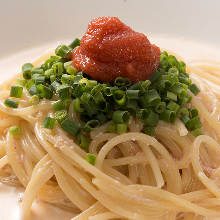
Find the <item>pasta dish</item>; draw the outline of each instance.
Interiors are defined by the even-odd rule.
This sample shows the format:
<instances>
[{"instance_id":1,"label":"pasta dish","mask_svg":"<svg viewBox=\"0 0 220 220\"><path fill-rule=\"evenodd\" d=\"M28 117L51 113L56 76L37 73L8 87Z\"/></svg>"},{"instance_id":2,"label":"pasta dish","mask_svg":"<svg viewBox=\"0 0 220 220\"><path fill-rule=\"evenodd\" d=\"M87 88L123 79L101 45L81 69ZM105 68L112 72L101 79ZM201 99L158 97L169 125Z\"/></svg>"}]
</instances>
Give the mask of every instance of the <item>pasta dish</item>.
<instances>
[{"instance_id":1,"label":"pasta dish","mask_svg":"<svg viewBox=\"0 0 220 220\"><path fill-rule=\"evenodd\" d=\"M220 218L220 129L219 117L220 113L220 64L212 61L200 60L185 64L181 57L169 50L163 50L149 42L145 35L134 31L115 17L100 17L92 20L89 24L87 31L80 41L77 37L70 45L60 45L54 50L42 56L33 63L25 63L22 67L22 72L9 81L1 85L0 114L0 181L4 184L24 187L25 191L21 203L23 220L31 219L31 206L36 198L72 212L73 216L72 220L107 220L111 219L124 220L200 220Z\"/></svg>"}]
</instances>

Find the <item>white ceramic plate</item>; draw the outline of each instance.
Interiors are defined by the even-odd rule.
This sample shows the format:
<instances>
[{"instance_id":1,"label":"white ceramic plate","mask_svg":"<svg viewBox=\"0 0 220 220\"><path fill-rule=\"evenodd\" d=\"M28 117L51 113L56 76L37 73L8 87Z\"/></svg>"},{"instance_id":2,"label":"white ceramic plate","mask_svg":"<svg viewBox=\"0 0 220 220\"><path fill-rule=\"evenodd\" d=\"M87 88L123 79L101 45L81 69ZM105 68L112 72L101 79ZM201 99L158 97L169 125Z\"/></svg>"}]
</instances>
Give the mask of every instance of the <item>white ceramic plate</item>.
<instances>
[{"instance_id":1,"label":"white ceramic plate","mask_svg":"<svg viewBox=\"0 0 220 220\"><path fill-rule=\"evenodd\" d=\"M0 82L19 72L23 63L33 61L35 57L39 56L49 48L54 48L60 42L82 36L86 29L88 23L92 18L100 16L117 16L123 21L137 31L146 33L152 41L160 46L174 50L185 57L201 58L201 57L218 59L220 56L220 30L219 26L220 16L220 0L186 0L182 1L172 0L89 0L32 0L6 1L0 0ZM3 189L0 184L0 220L18 220L18 208L15 208L18 197L15 190ZM39 209L35 204L33 208L34 212L33 219L48 219L45 214L47 212L52 219L59 215L57 210L47 206L43 206ZM68 213L65 218L61 212L62 219L69 219Z\"/></svg>"}]
</instances>

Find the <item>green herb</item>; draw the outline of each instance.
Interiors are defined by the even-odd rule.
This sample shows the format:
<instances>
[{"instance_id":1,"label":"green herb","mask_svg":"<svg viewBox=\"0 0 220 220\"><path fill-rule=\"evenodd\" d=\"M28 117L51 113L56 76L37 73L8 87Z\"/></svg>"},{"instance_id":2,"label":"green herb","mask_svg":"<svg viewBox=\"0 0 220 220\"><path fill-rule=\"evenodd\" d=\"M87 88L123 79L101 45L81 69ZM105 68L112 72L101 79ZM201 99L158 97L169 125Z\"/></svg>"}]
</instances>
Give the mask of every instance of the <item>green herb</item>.
<instances>
[{"instance_id":1,"label":"green herb","mask_svg":"<svg viewBox=\"0 0 220 220\"><path fill-rule=\"evenodd\" d=\"M61 127L67 132L71 135L75 137L79 132L80 131L80 127L74 122L72 120L66 119L65 120L61 122Z\"/></svg>"},{"instance_id":2,"label":"green herb","mask_svg":"<svg viewBox=\"0 0 220 220\"><path fill-rule=\"evenodd\" d=\"M4 103L5 105L6 106L12 108L18 108L19 102L18 101L7 98Z\"/></svg>"},{"instance_id":3,"label":"green herb","mask_svg":"<svg viewBox=\"0 0 220 220\"><path fill-rule=\"evenodd\" d=\"M122 134L127 132L128 125L125 123L121 124L116 124L116 130L118 134Z\"/></svg>"},{"instance_id":4,"label":"green herb","mask_svg":"<svg viewBox=\"0 0 220 220\"><path fill-rule=\"evenodd\" d=\"M96 157L96 155L95 154L87 153L86 156L86 161L92 165L95 165Z\"/></svg>"},{"instance_id":5,"label":"green herb","mask_svg":"<svg viewBox=\"0 0 220 220\"><path fill-rule=\"evenodd\" d=\"M56 48L55 53L56 55L61 57L65 58L72 52L72 48L69 47L65 45L60 45Z\"/></svg>"},{"instance_id":6,"label":"green herb","mask_svg":"<svg viewBox=\"0 0 220 220\"><path fill-rule=\"evenodd\" d=\"M67 110L60 110L55 112L55 116L54 116L56 120L60 123L68 117L68 113Z\"/></svg>"},{"instance_id":7,"label":"green herb","mask_svg":"<svg viewBox=\"0 0 220 220\"><path fill-rule=\"evenodd\" d=\"M33 95L30 99L29 102L32 104L30 105L35 105L39 104L40 100L38 96L37 95Z\"/></svg>"},{"instance_id":8,"label":"green herb","mask_svg":"<svg viewBox=\"0 0 220 220\"><path fill-rule=\"evenodd\" d=\"M90 139L86 136L80 133L77 137L77 144L83 149L88 150L90 143Z\"/></svg>"},{"instance_id":9,"label":"green herb","mask_svg":"<svg viewBox=\"0 0 220 220\"><path fill-rule=\"evenodd\" d=\"M72 43L68 46L73 49L78 46L80 45L80 40L77 38L72 42L70 42Z\"/></svg>"},{"instance_id":10,"label":"green herb","mask_svg":"<svg viewBox=\"0 0 220 220\"><path fill-rule=\"evenodd\" d=\"M22 66L23 78L26 79L31 79L31 71L33 67L34 66L30 63L26 63Z\"/></svg>"},{"instance_id":11,"label":"green herb","mask_svg":"<svg viewBox=\"0 0 220 220\"><path fill-rule=\"evenodd\" d=\"M55 119L47 116L44 120L43 123L43 128L52 129L53 129L55 125L55 121L57 121Z\"/></svg>"},{"instance_id":12,"label":"green herb","mask_svg":"<svg viewBox=\"0 0 220 220\"><path fill-rule=\"evenodd\" d=\"M128 111L115 111L113 114L112 119L116 124L127 123L129 119L130 115Z\"/></svg>"},{"instance_id":13,"label":"green herb","mask_svg":"<svg viewBox=\"0 0 220 220\"><path fill-rule=\"evenodd\" d=\"M9 128L9 131L10 135L15 136L16 136L20 135L21 131L20 127L18 126L13 126Z\"/></svg>"},{"instance_id":14,"label":"green herb","mask_svg":"<svg viewBox=\"0 0 220 220\"><path fill-rule=\"evenodd\" d=\"M17 86L11 86L10 95L12 97L21 98L23 91L23 87Z\"/></svg>"},{"instance_id":15,"label":"green herb","mask_svg":"<svg viewBox=\"0 0 220 220\"><path fill-rule=\"evenodd\" d=\"M199 95L197 94L201 91L200 90L195 84L191 84L189 87L189 88L194 95Z\"/></svg>"}]
</instances>

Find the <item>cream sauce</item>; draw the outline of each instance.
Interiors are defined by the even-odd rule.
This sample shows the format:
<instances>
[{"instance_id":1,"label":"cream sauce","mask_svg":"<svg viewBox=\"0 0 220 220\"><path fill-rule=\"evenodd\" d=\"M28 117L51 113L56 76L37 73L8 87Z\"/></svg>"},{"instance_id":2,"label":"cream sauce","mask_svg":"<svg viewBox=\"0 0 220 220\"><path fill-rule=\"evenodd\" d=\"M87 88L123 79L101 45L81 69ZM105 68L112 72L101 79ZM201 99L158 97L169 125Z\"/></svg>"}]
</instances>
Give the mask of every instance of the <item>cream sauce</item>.
<instances>
[{"instance_id":1,"label":"cream sauce","mask_svg":"<svg viewBox=\"0 0 220 220\"><path fill-rule=\"evenodd\" d=\"M162 48L167 48L172 51L176 52L187 62L193 59L209 59L217 61L220 60L219 48L216 48L216 46L208 45L193 41L182 38L173 38L161 36L150 37L152 43L156 44ZM19 72L23 63L32 61L47 50L56 47L60 42L53 42L53 43L22 52L17 53L9 57L0 60L1 73L0 78L1 79L0 83L7 79L11 77L15 74ZM19 202L22 197L23 190L10 187L0 184L0 220L22 220L20 216L20 202ZM57 220L70 220L73 214L54 207L48 204L39 201L35 201L32 208L32 216L30 220L46 220L50 219Z\"/></svg>"}]
</instances>

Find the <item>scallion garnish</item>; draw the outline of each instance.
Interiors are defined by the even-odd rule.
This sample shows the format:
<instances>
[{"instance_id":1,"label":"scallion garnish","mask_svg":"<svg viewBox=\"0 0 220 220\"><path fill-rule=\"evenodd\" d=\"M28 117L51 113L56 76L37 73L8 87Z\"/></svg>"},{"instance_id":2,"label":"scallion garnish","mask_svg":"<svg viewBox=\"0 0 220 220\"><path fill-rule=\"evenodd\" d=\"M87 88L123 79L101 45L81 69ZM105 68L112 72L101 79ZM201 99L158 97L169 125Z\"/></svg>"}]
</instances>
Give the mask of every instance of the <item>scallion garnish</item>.
<instances>
[{"instance_id":1,"label":"scallion garnish","mask_svg":"<svg viewBox=\"0 0 220 220\"><path fill-rule=\"evenodd\" d=\"M21 98L23 91L23 87L19 86L11 86L10 95L12 97Z\"/></svg>"},{"instance_id":2,"label":"scallion garnish","mask_svg":"<svg viewBox=\"0 0 220 220\"><path fill-rule=\"evenodd\" d=\"M119 123L121 124L116 124L116 130L118 134L122 134L127 132L128 126L126 123L121 123L123 124Z\"/></svg>"},{"instance_id":3,"label":"scallion garnish","mask_svg":"<svg viewBox=\"0 0 220 220\"><path fill-rule=\"evenodd\" d=\"M18 108L19 102L18 101L7 98L4 103L5 105L6 106L12 108Z\"/></svg>"},{"instance_id":4,"label":"scallion garnish","mask_svg":"<svg viewBox=\"0 0 220 220\"><path fill-rule=\"evenodd\" d=\"M86 161L92 165L95 165L96 157L96 155L95 154L87 153L86 156Z\"/></svg>"},{"instance_id":5,"label":"scallion garnish","mask_svg":"<svg viewBox=\"0 0 220 220\"><path fill-rule=\"evenodd\" d=\"M32 104L30 105L35 105L39 104L40 100L38 96L37 95L33 95L30 99L29 102Z\"/></svg>"},{"instance_id":6,"label":"scallion garnish","mask_svg":"<svg viewBox=\"0 0 220 220\"><path fill-rule=\"evenodd\" d=\"M65 119L65 120L61 122L61 126L66 132L75 137L79 132L80 131L80 127L73 121L69 119Z\"/></svg>"},{"instance_id":7,"label":"scallion garnish","mask_svg":"<svg viewBox=\"0 0 220 220\"><path fill-rule=\"evenodd\" d=\"M26 79L31 79L31 71L33 67L34 66L30 63L25 63L22 67L23 78Z\"/></svg>"},{"instance_id":8,"label":"scallion garnish","mask_svg":"<svg viewBox=\"0 0 220 220\"><path fill-rule=\"evenodd\" d=\"M103 83L92 79L84 73L77 70L70 59L72 50L76 47L80 45L80 39L75 39L69 46L61 45L56 48L56 56L49 57L44 63L37 67L33 67L32 63L27 63L22 66L23 79L17 81L18 86L12 86L10 96L18 98L22 97L22 92L24 85L31 96L30 103L34 105L38 104L41 98L54 99L52 106L55 113L55 119L51 118L51 122L57 120L63 129L73 136L77 138L82 148L87 149L90 139L84 134L101 125L111 120L114 122L108 126L107 131L120 134L128 131L128 121L131 115L144 123L143 132L151 136L155 136L155 127L157 126L159 119L171 123L173 123L177 117L183 122L189 131L196 136L201 134L200 128L201 124L197 110L189 108L192 97L189 90L195 95L199 94L199 89L191 80L186 72L186 66L184 62L178 60L173 56L164 51L160 56L160 64L158 68L152 75L149 80L139 82L132 84L130 79L122 77L118 77L112 82ZM19 103L17 100L5 99L5 105L9 107L17 108ZM73 114L68 111L73 111L81 121L82 127L67 117Z\"/></svg>"},{"instance_id":9,"label":"scallion garnish","mask_svg":"<svg viewBox=\"0 0 220 220\"><path fill-rule=\"evenodd\" d=\"M189 88L194 95L197 95L200 91L200 90L195 84L191 84L190 86L189 84Z\"/></svg>"},{"instance_id":10,"label":"scallion garnish","mask_svg":"<svg viewBox=\"0 0 220 220\"><path fill-rule=\"evenodd\" d=\"M68 46L64 45L60 45L56 48L55 53L56 55L61 57L66 58L71 52L72 50L73 49Z\"/></svg>"},{"instance_id":11,"label":"scallion garnish","mask_svg":"<svg viewBox=\"0 0 220 220\"><path fill-rule=\"evenodd\" d=\"M129 119L130 115L128 111L115 111L113 114L112 119L116 124L127 123Z\"/></svg>"},{"instance_id":12,"label":"scallion garnish","mask_svg":"<svg viewBox=\"0 0 220 220\"><path fill-rule=\"evenodd\" d=\"M68 117L68 113L67 110L58 110L60 111L56 111L54 116L56 120L60 123Z\"/></svg>"},{"instance_id":13,"label":"scallion garnish","mask_svg":"<svg viewBox=\"0 0 220 220\"><path fill-rule=\"evenodd\" d=\"M20 127L18 126L13 126L9 128L9 131L10 135L15 136L16 136L20 135L21 131Z\"/></svg>"},{"instance_id":14,"label":"scallion garnish","mask_svg":"<svg viewBox=\"0 0 220 220\"><path fill-rule=\"evenodd\" d=\"M43 122L43 128L52 129L53 129L55 125L55 121L56 121L54 118L50 117L46 117Z\"/></svg>"},{"instance_id":15,"label":"scallion garnish","mask_svg":"<svg viewBox=\"0 0 220 220\"><path fill-rule=\"evenodd\" d=\"M89 137L80 133L77 137L77 142L79 146L83 149L88 150L90 144L90 140Z\"/></svg>"}]
</instances>

